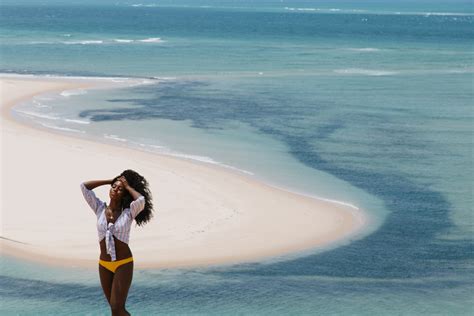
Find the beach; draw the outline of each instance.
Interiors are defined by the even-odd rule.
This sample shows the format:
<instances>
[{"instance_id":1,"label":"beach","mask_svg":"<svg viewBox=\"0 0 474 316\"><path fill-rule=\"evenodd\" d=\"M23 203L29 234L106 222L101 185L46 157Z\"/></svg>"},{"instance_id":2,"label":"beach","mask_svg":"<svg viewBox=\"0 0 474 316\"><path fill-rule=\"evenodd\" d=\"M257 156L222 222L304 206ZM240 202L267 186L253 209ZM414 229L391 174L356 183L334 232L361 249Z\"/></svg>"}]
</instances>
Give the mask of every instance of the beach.
<instances>
[{"instance_id":1,"label":"beach","mask_svg":"<svg viewBox=\"0 0 474 316\"><path fill-rule=\"evenodd\" d=\"M112 178L126 169L132 169L143 175L149 181L155 208L154 219L143 228L132 226L130 245L138 268L155 268L182 267L249 262L330 246L361 231L365 221L362 211L352 207L308 197L273 187L242 173L214 165L95 142L54 133L18 122L11 115L12 107L41 93L81 88L93 88L98 82L72 79L2 76L1 81L2 131L1 234L2 253L25 259L53 265L95 267L99 254L98 241L94 214L89 208L81 194L79 186L82 181ZM108 203L108 186L95 188L97 196Z\"/></svg>"}]
</instances>

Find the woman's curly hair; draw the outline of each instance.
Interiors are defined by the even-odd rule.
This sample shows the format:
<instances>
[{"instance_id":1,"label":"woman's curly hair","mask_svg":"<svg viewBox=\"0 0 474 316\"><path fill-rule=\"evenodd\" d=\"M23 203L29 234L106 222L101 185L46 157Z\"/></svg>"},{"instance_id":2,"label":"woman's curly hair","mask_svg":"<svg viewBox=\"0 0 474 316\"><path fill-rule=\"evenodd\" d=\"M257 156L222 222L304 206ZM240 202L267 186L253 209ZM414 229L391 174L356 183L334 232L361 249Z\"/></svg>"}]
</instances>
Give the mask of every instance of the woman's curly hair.
<instances>
[{"instance_id":1,"label":"woman's curly hair","mask_svg":"<svg viewBox=\"0 0 474 316\"><path fill-rule=\"evenodd\" d=\"M152 197L147 180L142 176L133 170L127 169L118 176L113 179L112 184L116 182L120 176L124 176L126 179L129 185L142 195L144 196L145 200L145 207L135 218L136 223L138 226L142 226L148 222L153 216L153 208ZM122 198L121 204L122 209L129 208L133 198L127 190Z\"/></svg>"}]
</instances>

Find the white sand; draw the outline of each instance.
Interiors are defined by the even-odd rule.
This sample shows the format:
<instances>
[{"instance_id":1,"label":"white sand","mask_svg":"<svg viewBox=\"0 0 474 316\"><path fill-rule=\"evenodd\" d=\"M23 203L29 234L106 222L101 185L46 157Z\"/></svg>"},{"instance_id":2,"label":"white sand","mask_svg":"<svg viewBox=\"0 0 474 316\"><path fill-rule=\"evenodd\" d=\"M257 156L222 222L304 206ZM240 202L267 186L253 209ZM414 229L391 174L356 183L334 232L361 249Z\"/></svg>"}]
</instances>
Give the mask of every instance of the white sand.
<instances>
[{"instance_id":1,"label":"white sand","mask_svg":"<svg viewBox=\"0 0 474 316\"><path fill-rule=\"evenodd\" d=\"M358 232L364 224L362 212L345 206L299 195L269 186L244 175L216 166L163 155L158 155L70 137L31 127L13 120L10 114L12 105L46 91L60 91L97 84L78 80L2 76L0 80L1 88L1 214L1 253L50 264L96 267L99 254L99 247L96 226L96 217L83 199L79 186L82 181L113 178L125 169L133 169L145 176L150 183L156 211L154 219L143 228L132 226L130 245L137 268L155 268L223 264L253 261L329 245ZM97 196L108 201L108 186L95 189Z\"/></svg>"}]
</instances>

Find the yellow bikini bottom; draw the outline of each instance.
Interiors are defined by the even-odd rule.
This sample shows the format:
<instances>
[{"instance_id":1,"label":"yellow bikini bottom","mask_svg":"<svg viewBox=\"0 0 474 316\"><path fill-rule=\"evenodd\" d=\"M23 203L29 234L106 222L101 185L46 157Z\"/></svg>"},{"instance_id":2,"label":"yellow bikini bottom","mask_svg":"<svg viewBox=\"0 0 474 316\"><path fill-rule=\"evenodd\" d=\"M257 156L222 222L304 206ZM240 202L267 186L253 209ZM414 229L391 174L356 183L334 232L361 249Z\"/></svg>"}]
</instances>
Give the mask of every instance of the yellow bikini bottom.
<instances>
[{"instance_id":1,"label":"yellow bikini bottom","mask_svg":"<svg viewBox=\"0 0 474 316\"><path fill-rule=\"evenodd\" d=\"M133 257L130 257L128 258L116 261L109 261L99 260L99 264L110 271L114 273L117 269L120 266L133 261Z\"/></svg>"}]
</instances>

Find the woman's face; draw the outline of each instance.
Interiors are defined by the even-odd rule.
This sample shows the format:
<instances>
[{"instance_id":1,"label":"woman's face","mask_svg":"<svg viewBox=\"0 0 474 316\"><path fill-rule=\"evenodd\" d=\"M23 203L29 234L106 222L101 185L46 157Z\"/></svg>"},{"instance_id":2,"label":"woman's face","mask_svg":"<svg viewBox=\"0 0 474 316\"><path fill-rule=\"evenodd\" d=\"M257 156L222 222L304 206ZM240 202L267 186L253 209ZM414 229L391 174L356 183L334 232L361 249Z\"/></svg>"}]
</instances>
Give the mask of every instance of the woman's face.
<instances>
[{"instance_id":1,"label":"woman's face","mask_svg":"<svg viewBox=\"0 0 474 316\"><path fill-rule=\"evenodd\" d=\"M117 181L113 183L110 189L109 195L111 200L121 200L124 194L124 191L125 189L122 183L122 182L117 180Z\"/></svg>"}]
</instances>

